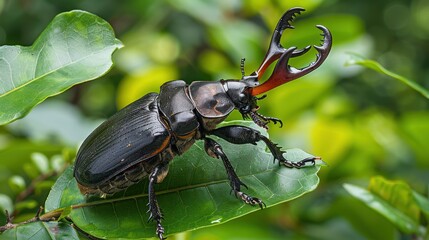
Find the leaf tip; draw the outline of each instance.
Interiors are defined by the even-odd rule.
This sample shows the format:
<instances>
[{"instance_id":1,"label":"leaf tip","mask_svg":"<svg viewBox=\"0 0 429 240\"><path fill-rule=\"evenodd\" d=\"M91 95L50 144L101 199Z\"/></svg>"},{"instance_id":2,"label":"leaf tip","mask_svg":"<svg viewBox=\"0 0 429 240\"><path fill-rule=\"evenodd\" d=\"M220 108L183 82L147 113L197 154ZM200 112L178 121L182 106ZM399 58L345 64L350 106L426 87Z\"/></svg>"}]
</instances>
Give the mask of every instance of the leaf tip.
<instances>
[{"instance_id":1,"label":"leaf tip","mask_svg":"<svg viewBox=\"0 0 429 240\"><path fill-rule=\"evenodd\" d=\"M328 167L329 165L324 161L320 159L319 159L315 161L315 166L319 166Z\"/></svg>"}]
</instances>

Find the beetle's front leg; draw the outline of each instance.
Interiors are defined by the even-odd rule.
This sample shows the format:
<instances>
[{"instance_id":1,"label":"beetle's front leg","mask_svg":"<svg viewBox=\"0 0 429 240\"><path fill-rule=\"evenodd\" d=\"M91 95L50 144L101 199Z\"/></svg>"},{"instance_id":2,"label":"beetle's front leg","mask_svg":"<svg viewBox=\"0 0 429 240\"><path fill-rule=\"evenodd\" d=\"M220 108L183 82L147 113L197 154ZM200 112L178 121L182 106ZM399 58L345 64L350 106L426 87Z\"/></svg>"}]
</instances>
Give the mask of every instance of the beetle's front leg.
<instances>
[{"instance_id":1,"label":"beetle's front leg","mask_svg":"<svg viewBox=\"0 0 429 240\"><path fill-rule=\"evenodd\" d=\"M161 224L161 220L163 219L163 216L160 208L157 201L154 188L154 184L162 182L168 171L168 164L163 163L154 168L149 176L149 180L148 193L149 203L148 203L150 215L148 221L152 221L150 220L156 221L157 225L156 231L156 235L162 240L166 238L163 237L164 232L164 228Z\"/></svg>"},{"instance_id":2,"label":"beetle's front leg","mask_svg":"<svg viewBox=\"0 0 429 240\"><path fill-rule=\"evenodd\" d=\"M217 136L229 142L236 144L248 144L246 143L255 144L257 142L262 140L267 145L275 160L278 159L279 163L287 167L294 168L300 168L307 165L308 162L312 165L315 165L315 160L320 159L320 157L312 157L306 158L298 162L293 162L289 160L285 159L283 155L285 152L280 149L277 144L274 143L266 137L262 135L259 131L245 126L234 125L232 126L227 126L216 129L210 132L210 134Z\"/></svg>"},{"instance_id":3,"label":"beetle's front leg","mask_svg":"<svg viewBox=\"0 0 429 240\"><path fill-rule=\"evenodd\" d=\"M264 128L267 129L268 129L267 124L271 122L272 122L275 124L280 123L280 127L284 126L283 125L282 121L280 119L272 117L267 117L260 114L256 111L254 112L252 111L247 114L249 115L253 122L254 122L259 126Z\"/></svg>"},{"instance_id":4,"label":"beetle's front leg","mask_svg":"<svg viewBox=\"0 0 429 240\"><path fill-rule=\"evenodd\" d=\"M240 197L245 203L253 206L258 204L261 209L266 206L264 202L256 197L252 197L241 191L241 186L247 187L239 178L235 172L229 160L218 143L213 140L209 138L204 138L205 144L205 149L208 155L214 158L222 159L224 165L227 172L228 178L230 182L230 185L236 197Z\"/></svg>"}]
</instances>

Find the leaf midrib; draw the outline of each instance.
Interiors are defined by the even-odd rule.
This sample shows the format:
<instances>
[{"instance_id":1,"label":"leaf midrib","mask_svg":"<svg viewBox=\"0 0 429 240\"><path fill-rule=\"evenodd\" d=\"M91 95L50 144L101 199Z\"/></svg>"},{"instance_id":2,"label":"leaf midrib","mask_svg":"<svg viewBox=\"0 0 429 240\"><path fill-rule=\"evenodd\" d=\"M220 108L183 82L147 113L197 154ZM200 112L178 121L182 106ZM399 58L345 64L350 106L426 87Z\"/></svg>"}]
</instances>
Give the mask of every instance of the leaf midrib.
<instances>
[{"instance_id":1,"label":"leaf midrib","mask_svg":"<svg viewBox=\"0 0 429 240\"><path fill-rule=\"evenodd\" d=\"M74 205L72 205L73 210L74 209L88 207L104 204L108 204L118 202L145 197L149 196L146 192L141 194L121 197L117 198L107 199L103 200L103 199L87 203L82 203ZM157 196L185 190L194 189L211 185L223 183L228 182L228 179L222 179L224 180L211 181L203 183L190 185L187 185L175 188L158 191L156 192ZM275 169L270 168L256 173L240 175L239 177L242 178L249 177L269 172L273 171ZM73 180L73 179L68 183L70 184Z\"/></svg>"}]
</instances>

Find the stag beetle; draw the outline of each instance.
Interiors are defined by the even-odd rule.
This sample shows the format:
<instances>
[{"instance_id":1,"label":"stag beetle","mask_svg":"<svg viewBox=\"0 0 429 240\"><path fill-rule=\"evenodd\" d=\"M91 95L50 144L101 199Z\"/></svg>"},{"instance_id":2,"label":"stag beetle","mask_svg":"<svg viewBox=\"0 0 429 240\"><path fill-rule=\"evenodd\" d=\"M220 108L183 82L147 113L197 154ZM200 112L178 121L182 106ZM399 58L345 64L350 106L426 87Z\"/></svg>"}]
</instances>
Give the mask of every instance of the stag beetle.
<instances>
[{"instance_id":1,"label":"stag beetle","mask_svg":"<svg viewBox=\"0 0 429 240\"><path fill-rule=\"evenodd\" d=\"M247 76L242 75L242 80L196 81L188 85L183 80L176 80L165 83L160 88L160 93L150 93L119 111L93 131L81 145L76 158L74 173L80 191L84 194L97 194L102 197L123 190L140 181L145 175L149 177L148 192L150 219L156 221L156 235L163 240L164 229L161 224L163 217L155 195L154 185L163 181L167 174L169 162L177 155L181 155L191 147L196 140L204 140L206 154L223 161L232 190L244 203L264 207L264 202L241 191L241 186L245 186L238 177L220 145L209 136L214 135L234 144L255 144L261 140L266 144L274 157L280 164L290 168L298 168L315 163L316 157L307 158L295 163L283 157L283 150L258 131L248 127L235 125L216 128L234 109L238 110L244 118L249 118L259 126L266 128L269 122L282 124L281 120L261 115L258 111L257 101L263 98L257 96L283 84L305 75L319 67L328 56L332 43L332 35L326 27L319 25L315 26L322 31L323 40L321 46L314 46L318 53L316 60L305 68L297 69L288 65L288 59L306 54L311 46L299 50L295 47L285 48L281 45L280 40L284 29L293 28L291 22L305 9L299 8L291 8L281 17L273 33L268 51L258 70ZM271 76L260 85L259 80L269 65L279 59Z\"/></svg>"}]
</instances>

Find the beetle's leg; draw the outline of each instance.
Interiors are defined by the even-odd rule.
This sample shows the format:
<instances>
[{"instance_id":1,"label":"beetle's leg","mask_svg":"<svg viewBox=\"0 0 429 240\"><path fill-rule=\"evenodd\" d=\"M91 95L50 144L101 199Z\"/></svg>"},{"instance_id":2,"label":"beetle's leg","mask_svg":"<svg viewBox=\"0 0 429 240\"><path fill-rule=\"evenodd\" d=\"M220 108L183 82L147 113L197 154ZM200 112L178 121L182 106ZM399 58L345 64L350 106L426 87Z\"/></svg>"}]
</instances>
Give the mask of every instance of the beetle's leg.
<instances>
[{"instance_id":1,"label":"beetle's leg","mask_svg":"<svg viewBox=\"0 0 429 240\"><path fill-rule=\"evenodd\" d=\"M286 152L282 151L280 147L264 136L258 131L254 129L244 126L234 125L232 126L227 126L216 129L210 132L211 135L214 135L226 140L227 141L236 144L245 144L249 143L255 145L257 142L262 140L268 147L274 157L274 161L277 159L279 163L287 167L294 168L300 168L306 166L308 162L312 165L315 165L315 160L320 159L320 157L309 157L302 160L298 162L293 162L284 158L283 154Z\"/></svg>"},{"instance_id":2,"label":"beetle's leg","mask_svg":"<svg viewBox=\"0 0 429 240\"><path fill-rule=\"evenodd\" d=\"M263 201L255 197L252 197L241 191L241 186L247 187L239 178L235 172L229 160L223 151L220 145L215 141L209 138L204 138L205 142L205 149L208 155L214 158L217 158L222 160L226 170L232 191L234 191L236 197L240 197L245 203L253 206L258 204L261 209L266 206Z\"/></svg>"},{"instance_id":3,"label":"beetle's leg","mask_svg":"<svg viewBox=\"0 0 429 240\"><path fill-rule=\"evenodd\" d=\"M154 188L154 184L159 183L163 180L166 175L168 171L168 164L160 164L152 170L151 174L149 175L149 179L148 194L149 202L148 204L149 208L148 212L150 212L150 216L148 221L152 220L157 222L156 234L161 240L165 239L163 236L164 232L164 228L161 224L161 220L163 219L163 216L160 208L157 201Z\"/></svg>"},{"instance_id":4,"label":"beetle's leg","mask_svg":"<svg viewBox=\"0 0 429 240\"><path fill-rule=\"evenodd\" d=\"M252 111L248 113L248 114L252 120L254 122L259 126L264 128L267 129L268 129L267 125L269 122L273 122L275 124L280 123L280 127L284 126L283 125L282 121L280 119L272 117L267 117L262 115L255 111Z\"/></svg>"}]
</instances>

